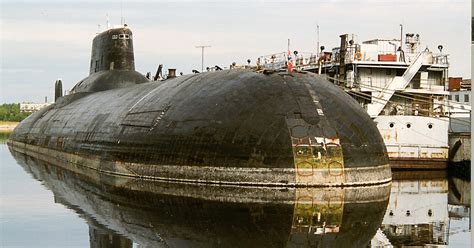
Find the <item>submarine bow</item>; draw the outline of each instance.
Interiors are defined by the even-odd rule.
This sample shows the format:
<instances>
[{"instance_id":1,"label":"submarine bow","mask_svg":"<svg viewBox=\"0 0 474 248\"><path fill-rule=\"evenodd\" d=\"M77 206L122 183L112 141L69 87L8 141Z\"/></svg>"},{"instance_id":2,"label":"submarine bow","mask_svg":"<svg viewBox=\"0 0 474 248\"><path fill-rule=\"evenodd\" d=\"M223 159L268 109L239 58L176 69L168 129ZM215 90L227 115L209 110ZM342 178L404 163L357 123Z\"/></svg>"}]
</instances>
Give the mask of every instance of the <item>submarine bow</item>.
<instances>
[{"instance_id":1,"label":"submarine bow","mask_svg":"<svg viewBox=\"0 0 474 248\"><path fill-rule=\"evenodd\" d=\"M89 168L106 173L126 176L173 181L221 184L275 186L321 186L360 185L384 183L392 180L384 143L374 123L356 101L325 79L312 73L292 72L261 73L250 70L227 70L187 75L161 81L150 81L134 70L133 48L131 31L125 27L103 32L94 39L90 75L75 86L71 94L58 98L56 103L32 115L19 124L12 134L9 144L12 149L47 160L52 160Z\"/></svg>"}]
</instances>

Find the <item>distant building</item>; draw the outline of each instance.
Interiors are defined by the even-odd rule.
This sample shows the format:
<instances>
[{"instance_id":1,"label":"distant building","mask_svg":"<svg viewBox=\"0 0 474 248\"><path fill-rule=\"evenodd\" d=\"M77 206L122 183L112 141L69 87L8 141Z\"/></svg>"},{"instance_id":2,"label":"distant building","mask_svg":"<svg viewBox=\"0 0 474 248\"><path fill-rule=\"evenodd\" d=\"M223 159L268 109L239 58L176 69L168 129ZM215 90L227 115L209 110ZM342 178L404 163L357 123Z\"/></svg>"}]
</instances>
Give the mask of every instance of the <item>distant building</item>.
<instances>
[{"instance_id":1,"label":"distant building","mask_svg":"<svg viewBox=\"0 0 474 248\"><path fill-rule=\"evenodd\" d=\"M464 80L460 77L449 77L449 88L448 103L449 107L448 112L449 110L449 116L454 117L463 117L470 118L471 112L471 98L472 100L471 91L471 79L464 79Z\"/></svg>"},{"instance_id":2,"label":"distant building","mask_svg":"<svg viewBox=\"0 0 474 248\"><path fill-rule=\"evenodd\" d=\"M32 113L37 111L43 108L52 104L53 103L20 103L20 112L23 113Z\"/></svg>"}]
</instances>

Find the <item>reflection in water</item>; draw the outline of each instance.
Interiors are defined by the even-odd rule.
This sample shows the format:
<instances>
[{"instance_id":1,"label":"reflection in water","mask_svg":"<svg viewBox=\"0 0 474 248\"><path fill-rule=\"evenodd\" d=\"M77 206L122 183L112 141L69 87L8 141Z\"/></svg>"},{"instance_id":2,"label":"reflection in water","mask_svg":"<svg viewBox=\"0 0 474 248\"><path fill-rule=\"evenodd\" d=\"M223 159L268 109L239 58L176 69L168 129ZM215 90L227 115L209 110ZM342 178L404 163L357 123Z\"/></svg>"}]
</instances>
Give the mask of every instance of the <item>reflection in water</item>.
<instances>
[{"instance_id":1,"label":"reflection in water","mask_svg":"<svg viewBox=\"0 0 474 248\"><path fill-rule=\"evenodd\" d=\"M369 187L337 188L297 188L233 187L167 183L104 175L83 168L69 167L74 171L65 170L40 160L11 151L19 164L54 193L55 201L72 209L89 224L90 247L132 247L134 242L144 247L312 247L366 247L380 226L386 209L390 192L390 184Z\"/></svg>"},{"instance_id":2,"label":"reflection in water","mask_svg":"<svg viewBox=\"0 0 474 248\"><path fill-rule=\"evenodd\" d=\"M6 142L6 141L10 135L12 133L10 132L5 132L0 130L0 143L2 143Z\"/></svg>"},{"instance_id":3,"label":"reflection in water","mask_svg":"<svg viewBox=\"0 0 474 248\"><path fill-rule=\"evenodd\" d=\"M444 171L424 172L398 172L393 173L394 180L392 182L390 200L380 229L372 241L372 244L391 246L398 247L436 245L446 245L450 244L449 240L450 234L450 223L453 218L470 218L470 182L465 180L453 177L448 177ZM467 239L464 246L469 248L469 242Z\"/></svg>"}]
</instances>

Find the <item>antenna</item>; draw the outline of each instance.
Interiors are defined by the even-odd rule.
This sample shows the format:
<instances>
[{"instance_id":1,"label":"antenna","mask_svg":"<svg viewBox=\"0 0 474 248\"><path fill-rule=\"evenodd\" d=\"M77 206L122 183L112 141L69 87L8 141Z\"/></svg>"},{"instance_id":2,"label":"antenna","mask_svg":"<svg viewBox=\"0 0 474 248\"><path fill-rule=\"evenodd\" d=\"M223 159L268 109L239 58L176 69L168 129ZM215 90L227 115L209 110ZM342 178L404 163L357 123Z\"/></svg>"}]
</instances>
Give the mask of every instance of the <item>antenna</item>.
<instances>
[{"instance_id":1,"label":"antenna","mask_svg":"<svg viewBox=\"0 0 474 248\"><path fill-rule=\"evenodd\" d=\"M321 56L320 55L320 49L319 34L319 24L317 24L317 50L318 52L317 57Z\"/></svg>"},{"instance_id":2,"label":"antenna","mask_svg":"<svg viewBox=\"0 0 474 248\"><path fill-rule=\"evenodd\" d=\"M124 22L123 13L123 0L121 2L121 24L123 27Z\"/></svg>"},{"instance_id":3,"label":"antenna","mask_svg":"<svg viewBox=\"0 0 474 248\"><path fill-rule=\"evenodd\" d=\"M288 37L287 42L287 46L288 54L290 54L290 40Z\"/></svg>"},{"instance_id":4,"label":"antenna","mask_svg":"<svg viewBox=\"0 0 474 248\"><path fill-rule=\"evenodd\" d=\"M106 17L107 21L106 19L106 26L108 30L110 27L109 16L107 12Z\"/></svg>"},{"instance_id":5,"label":"antenna","mask_svg":"<svg viewBox=\"0 0 474 248\"><path fill-rule=\"evenodd\" d=\"M401 51L403 51L403 24L398 25L400 26L400 43Z\"/></svg>"},{"instance_id":6,"label":"antenna","mask_svg":"<svg viewBox=\"0 0 474 248\"><path fill-rule=\"evenodd\" d=\"M198 46L194 46L197 48L201 48L202 53L201 56L202 65L201 66L201 72L203 72L204 68L203 63L204 65L204 49L207 48L212 47L209 45L200 45Z\"/></svg>"}]
</instances>

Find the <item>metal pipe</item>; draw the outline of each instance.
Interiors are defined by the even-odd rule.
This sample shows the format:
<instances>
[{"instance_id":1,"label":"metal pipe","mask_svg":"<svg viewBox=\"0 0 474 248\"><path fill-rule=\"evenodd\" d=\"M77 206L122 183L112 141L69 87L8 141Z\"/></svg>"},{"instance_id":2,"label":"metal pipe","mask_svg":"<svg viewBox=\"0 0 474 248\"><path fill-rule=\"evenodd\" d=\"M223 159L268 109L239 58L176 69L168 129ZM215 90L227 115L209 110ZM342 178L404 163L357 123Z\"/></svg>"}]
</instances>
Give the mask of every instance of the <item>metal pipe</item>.
<instances>
[{"instance_id":1,"label":"metal pipe","mask_svg":"<svg viewBox=\"0 0 474 248\"><path fill-rule=\"evenodd\" d=\"M176 69L168 69L168 74L167 78L169 79L177 77L176 76Z\"/></svg>"},{"instance_id":2,"label":"metal pipe","mask_svg":"<svg viewBox=\"0 0 474 248\"><path fill-rule=\"evenodd\" d=\"M401 52L403 52L403 26L404 25L400 24L400 44Z\"/></svg>"},{"instance_id":3,"label":"metal pipe","mask_svg":"<svg viewBox=\"0 0 474 248\"><path fill-rule=\"evenodd\" d=\"M196 46L196 48L201 48L201 72L205 71L204 70L204 49L208 47L212 47L209 45L198 45L200 46Z\"/></svg>"},{"instance_id":4,"label":"metal pipe","mask_svg":"<svg viewBox=\"0 0 474 248\"><path fill-rule=\"evenodd\" d=\"M320 56L320 51L321 53L320 49L319 34L319 25L317 25L317 58L321 57Z\"/></svg>"}]
</instances>

